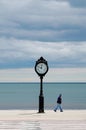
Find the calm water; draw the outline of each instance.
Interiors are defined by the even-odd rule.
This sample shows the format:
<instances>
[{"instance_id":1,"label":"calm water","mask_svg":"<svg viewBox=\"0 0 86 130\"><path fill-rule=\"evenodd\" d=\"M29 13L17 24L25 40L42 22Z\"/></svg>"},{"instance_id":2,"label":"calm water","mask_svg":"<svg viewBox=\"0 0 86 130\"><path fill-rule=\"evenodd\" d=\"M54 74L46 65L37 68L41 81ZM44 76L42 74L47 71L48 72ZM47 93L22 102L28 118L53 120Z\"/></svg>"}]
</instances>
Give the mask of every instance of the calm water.
<instances>
[{"instance_id":1,"label":"calm water","mask_svg":"<svg viewBox=\"0 0 86 130\"><path fill-rule=\"evenodd\" d=\"M40 84L38 83L0 83L0 109L38 109L38 101L40 88ZM56 104L56 100L59 93L62 93L63 97L63 108L66 109L86 109L86 83L44 83L43 85L44 101L44 105L45 109L53 109Z\"/></svg>"}]
</instances>

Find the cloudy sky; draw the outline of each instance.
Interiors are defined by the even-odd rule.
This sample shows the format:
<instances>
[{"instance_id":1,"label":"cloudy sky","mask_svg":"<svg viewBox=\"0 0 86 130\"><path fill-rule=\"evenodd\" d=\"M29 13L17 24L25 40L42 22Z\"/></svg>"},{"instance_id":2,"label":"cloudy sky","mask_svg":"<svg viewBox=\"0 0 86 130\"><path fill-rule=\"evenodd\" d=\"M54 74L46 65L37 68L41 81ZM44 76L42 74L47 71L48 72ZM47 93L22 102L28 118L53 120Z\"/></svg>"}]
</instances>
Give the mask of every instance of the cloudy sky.
<instances>
[{"instance_id":1,"label":"cloudy sky","mask_svg":"<svg viewBox=\"0 0 86 130\"><path fill-rule=\"evenodd\" d=\"M76 82L81 81L85 82L86 80L86 0L13 0L15 1L9 0L0 0L0 82L15 81L22 81L29 82L38 81L38 78L34 71L34 69L35 61L42 56L48 61L49 67L49 71L46 77L45 81L56 81L54 82L63 81L74 81Z\"/></svg>"}]
</instances>

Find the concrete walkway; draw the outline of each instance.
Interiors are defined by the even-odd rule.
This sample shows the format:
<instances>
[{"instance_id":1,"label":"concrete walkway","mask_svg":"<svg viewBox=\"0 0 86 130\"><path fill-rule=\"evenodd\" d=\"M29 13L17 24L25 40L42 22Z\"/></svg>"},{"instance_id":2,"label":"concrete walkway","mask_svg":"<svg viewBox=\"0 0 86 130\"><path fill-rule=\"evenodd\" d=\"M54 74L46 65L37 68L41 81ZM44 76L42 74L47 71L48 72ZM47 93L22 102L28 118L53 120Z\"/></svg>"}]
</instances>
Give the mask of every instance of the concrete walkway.
<instances>
[{"instance_id":1,"label":"concrete walkway","mask_svg":"<svg viewBox=\"0 0 86 130\"><path fill-rule=\"evenodd\" d=\"M10 110L12 111L6 110L0 110L0 130L86 130L86 110L66 110L63 112L62 113L58 111L56 112L49 110L45 111L45 113L37 113L37 111L27 110Z\"/></svg>"}]
</instances>

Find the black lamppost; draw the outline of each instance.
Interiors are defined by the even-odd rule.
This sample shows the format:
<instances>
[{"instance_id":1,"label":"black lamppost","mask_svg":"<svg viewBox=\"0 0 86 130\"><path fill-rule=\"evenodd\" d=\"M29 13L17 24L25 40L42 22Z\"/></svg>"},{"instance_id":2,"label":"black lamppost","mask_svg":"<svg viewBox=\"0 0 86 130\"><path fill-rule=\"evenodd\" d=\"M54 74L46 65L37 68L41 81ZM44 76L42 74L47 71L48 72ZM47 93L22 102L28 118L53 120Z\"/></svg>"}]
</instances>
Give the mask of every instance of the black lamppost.
<instances>
[{"instance_id":1,"label":"black lamppost","mask_svg":"<svg viewBox=\"0 0 86 130\"><path fill-rule=\"evenodd\" d=\"M40 89L39 102L39 113L44 113L44 102L43 89L43 78L48 71L49 68L48 65L47 61L42 57L39 57L41 58L37 60L35 66L35 70L38 75L40 78Z\"/></svg>"}]
</instances>

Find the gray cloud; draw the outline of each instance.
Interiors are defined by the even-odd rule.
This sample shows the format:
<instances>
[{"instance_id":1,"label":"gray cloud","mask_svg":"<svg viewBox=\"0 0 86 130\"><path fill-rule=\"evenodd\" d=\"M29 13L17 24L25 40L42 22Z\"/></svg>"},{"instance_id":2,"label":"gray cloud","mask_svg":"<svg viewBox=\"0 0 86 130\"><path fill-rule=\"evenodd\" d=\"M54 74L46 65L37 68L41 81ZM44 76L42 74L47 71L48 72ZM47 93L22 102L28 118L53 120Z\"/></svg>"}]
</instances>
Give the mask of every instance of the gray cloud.
<instances>
[{"instance_id":1,"label":"gray cloud","mask_svg":"<svg viewBox=\"0 0 86 130\"><path fill-rule=\"evenodd\" d=\"M86 23L85 25L86 17L86 9L85 7L86 3L84 0L80 1L76 0L35 0L37 1L31 0L14 0L16 1L8 0L0 0L0 53L0 68L5 68L31 67L34 65L34 61L42 55L43 56L50 61L49 62L49 63L51 67L86 67L86 50L85 52L86 44Z\"/></svg>"},{"instance_id":2,"label":"gray cloud","mask_svg":"<svg viewBox=\"0 0 86 130\"><path fill-rule=\"evenodd\" d=\"M84 42L44 42L34 41L22 40L10 39L6 39L2 38L4 39L0 39L0 43L3 43L1 44L0 45L0 68L2 68L3 63L5 66L5 68L8 64L10 68L13 64L13 67L18 67L18 64L21 67L31 67L33 66L35 61L41 56L44 56L49 62L51 67L69 67L67 66L73 67L77 67L75 66L81 67L86 66L86 47L86 43Z\"/></svg>"},{"instance_id":3,"label":"gray cloud","mask_svg":"<svg viewBox=\"0 0 86 130\"><path fill-rule=\"evenodd\" d=\"M60 2L56 1L50 1L37 0L36 2L32 0L20 1L22 2L18 1L20 0L12 2L11 0L4 1L2 0L0 2L1 3L0 6L1 11L0 14L0 37L12 37L20 39L38 40L41 41L76 41L81 40L85 41L86 39L85 35L84 35L86 32L86 23L85 25L86 17L86 9L79 9L70 7L68 1L64 1Z\"/></svg>"}]
</instances>

